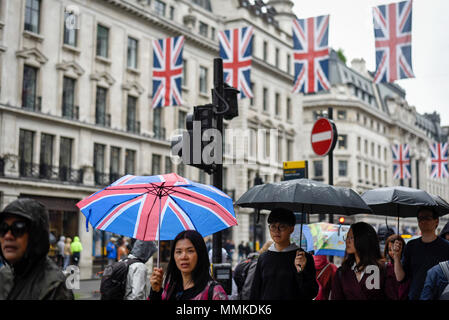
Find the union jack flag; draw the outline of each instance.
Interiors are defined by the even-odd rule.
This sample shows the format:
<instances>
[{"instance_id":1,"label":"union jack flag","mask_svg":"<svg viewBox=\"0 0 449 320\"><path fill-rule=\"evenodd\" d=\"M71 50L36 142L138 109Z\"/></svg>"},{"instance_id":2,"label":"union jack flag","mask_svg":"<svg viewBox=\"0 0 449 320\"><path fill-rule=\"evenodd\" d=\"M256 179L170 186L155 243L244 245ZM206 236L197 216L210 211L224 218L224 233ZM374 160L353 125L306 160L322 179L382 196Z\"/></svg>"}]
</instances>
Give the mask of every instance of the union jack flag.
<instances>
[{"instance_id":1,"label":"union jack flag","mask_svg":"<svg viewBox=\"0 0 449 320\"><path fill-rule=\"evenodd\" d=\"M329 62L328 33L329 25L329 15L325 16L321 16L304 19L294 19L293 24L294 63L295 69L295 79L293 93L301 92L306 93L313 93L322 90L330 90L328 66Z\"/></svg>"},{"instance_id":2,"label":"union jack flag","mask_svg":"<svg viewBox=\"0 0 449 320\"><path fill-rule=\"evenodd\" d=\"M376 56L376 72L374 78L374 83L385 82L392 82L398 79L409 78L413 78L414 74L412 69L411 54L412 7L412 0L375 7L373 9Z\"/></svg>"},{"instance_id":3,"label":"union jack flag","mask_svg":"<svg viewBox=\"0 0 449 320\"><path fill-rule=\"evenodd\" d=\"M411 172L410 153L410 149L408 144L396 144L392 146L393 160L393 179L406 179L411 178Z\"/></svg>"},{"instance_id":4,"label":"union jack flag","mask_svg":"<svg viewBox=\"0 0 449 320\"><path fill-rule=\"evenodd\" d=\"M431 171L430 178L445 178L449 177L448 162L448 143L434 143L429 146L431 154Z\"/></svg>"},{"instance_id":5,"label":"union jack flag","mask_svg":"<svg viewBox=\"0 0 449 320\"><path fill-rule=\"evenodd\" d=\"M153 40L153 100L152 104L153 108L165 106L172 106L181 105L183 102L181 96L181 83L183 72L183 61L182 57L184 41L184 36L155 40Z\"/></svg>"},{"instance_id":6,"label":"union jack flag","mask_svg":"<svg viewBox=\"0 0 449 320\"><path fill-rule=\"evenodd\" d=\"M239 98L253 98L253 94L250 81L250 77L252 58L253 27L243 27L219 32L219 38L220 56L223 60L223 65L224 81L229 85L239 90Z\"/></svg>"}]
</instances>

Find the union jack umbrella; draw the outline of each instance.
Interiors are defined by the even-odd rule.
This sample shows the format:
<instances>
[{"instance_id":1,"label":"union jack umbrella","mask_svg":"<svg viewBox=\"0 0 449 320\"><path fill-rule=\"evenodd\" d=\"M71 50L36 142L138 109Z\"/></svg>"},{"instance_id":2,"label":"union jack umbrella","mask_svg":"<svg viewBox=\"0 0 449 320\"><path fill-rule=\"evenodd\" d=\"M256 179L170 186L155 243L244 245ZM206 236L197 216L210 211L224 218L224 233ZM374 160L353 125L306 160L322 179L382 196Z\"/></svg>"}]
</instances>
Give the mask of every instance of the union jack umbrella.
<instances>
[{"instance_id":1,"label":"union jack umbrella","mask_svg":"<svg viewBox=\"0 0 449 320\"><path fill-rule=\"evenodd\" d=\"M174 106L181 105L183 102L181 96L181 84L183 72L183 61L182 57L184 41L184 36L172 38L153 40L153 97L152 104L153 108L165 106Z\"/></svg>"},{"instance_id":2,"label":"union jack umbrella","mask_svg":"<svg viewBox=\"0 0 449 320\"><path fill-rule=\"evenodd\" d=\"M434 143L430 145L431 159L431 171L430 178L445 178L449 177L448 162L448 143Z\"/></svg>"},{"instance_id":3,"label":"union jack umbrella","mask_svg":"<svg viewBox=\"0 0 449 320\"><path fill-rule=\"evenodd\" d=\"M232 199L227 195L215 187L193 182L175 174L175 173L162 175L148 176L140 176L126 175L107 187L78 202L77 206L86 217L86 226L89 221L94 228L115 233L144 241L163 240L172 240L183 230L195 230L204 236L209 235L237 224Z\"/></svg>"},{"instance_id":4,"label":"union jack umbrella","mask_svg":"<svg viewBox=\"0 0 449 320\"><path fill-rule=\"evenodd\" d=\"M294 19L293 24L294 64L295 68L295 79L293 93L314 93L323 90L330 90L329 73L328 69L329 63L328 32L329 26L329 15L326 16L321 16L304 19Z\"/></svg>"},{"instance_id":5,"label":"union jack umbrella","mask_svg":"<svg viewBox=\"0 0 449 320\"><path fill-rule=\"evenodd\" d=\"M243 27L219 32L219 36L220 56L223 60L223 69L224 81L230 86L240 90L239 98L253 98L253 94L250 79L252 56L253 27Z\"/></svg>"},{"instance_id":6,"label":"union jack umbrella","mask_svg":"<svg viewBox=\"0 0 449 320\"><path fill-rule=\"evenodd\" d=\"M412 0L373 7L374 27L376 54L376 71L374 78L374 83L385 82L392 82L398 79L409 78L413 78L414 74L412 69L411 54L412 9Z\"/></svg>"},{"instance_id":7,"label":"union jack umbrella","mask_svg":"<svg viewBox=\"0 0 449 320\"><path fill-rule=\"evenodd\" d=\"M407 144L396 144L392 146L393 160L393 179L406 179L411 178L410 150L409 145Z\"/></svg>"}]
</instances>

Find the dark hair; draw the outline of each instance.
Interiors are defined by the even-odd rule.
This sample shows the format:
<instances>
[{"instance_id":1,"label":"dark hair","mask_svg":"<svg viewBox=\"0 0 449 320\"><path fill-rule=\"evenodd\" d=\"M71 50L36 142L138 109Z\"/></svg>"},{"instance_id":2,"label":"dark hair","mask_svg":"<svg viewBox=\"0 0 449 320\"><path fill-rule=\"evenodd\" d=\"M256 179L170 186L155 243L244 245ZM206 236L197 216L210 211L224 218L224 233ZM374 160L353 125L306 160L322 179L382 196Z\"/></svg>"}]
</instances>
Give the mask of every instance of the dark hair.
<instances>
[{"instance_id":1,"label":"dark hair","mask_svg":"<svg viewBox=\"0 0 449 320\"><path fill-rule=\"evenodd\" d=\"M268 224L277 223L283 223L292 226L294 226L296 222L296 218L293 212L293 211L287 209L279 208L275 208L277 209L273 209L269 215L267 220Z\"/></svg>"},{"instance_id":2,"label":"dark hair","mask_svg":"<svg viewBox=\"0 0 449 320\"><path fill-rule=\"evenodd\" d=\"M369 265L376 265L381 267L382 263L381 264L382 257L381 253L377 234L374 228L370 224L363 222L359 222L351 225L350 229L352 230L354 239L354 245L358 255L361 261L356 265L357 270L361 270ZM341 266L345 268L351 269L353 265L356 261L355 258L355 254L350 254L346 253L344 260Z\"/></svg>"},{"instance_id":3,"label":"dark hair","mask_svg":"<svg viewBox=\"0 0 449 320\"><path fill-rule=\"evenodd\" d=\"M402 244L402 250L401 254L403 255L405 245L405 241L404 240L401 236L397 234L393 234L388 237L385 242L384 254L384 258L391 261L394 259L389 254L389 243L393 243L396 241L400 241Z\"/></svg>"},{"instance_id":4,"label":"dark hair","mask_svg":"<svg viewBox=\"0 0 449 320\"><path fill-rule=\"evenodd\" d=\"M209 270L210 264L206 245L201 234L195 230L185 230L177 235L173 242L170 254L170 260L167 269L167 275L165 281L165 285L168 285L167 296L170 300L170 296L176 288L182 287L183 284L181 272L177 267L174 257L175 248L178 241L183 239L187 239L191 241L197 253L197 263L192 273L192 278L194 285L199 292L203 291L211 277Z\"/></svg>"},{"instance_id":5,"label":"dark hair","mask_svg":"<svg viewBox=\"0 0 449 320\"><path fill-rule=\"evenodd\" d=\"M428 206L421 206L418 211L417 216L418 217L420 212L423 211L428 211L432 213L432 215L433 219L437 219L439 218L439 214L438 213L435 209L435 208Z\"/></svg>"}]
</instances>

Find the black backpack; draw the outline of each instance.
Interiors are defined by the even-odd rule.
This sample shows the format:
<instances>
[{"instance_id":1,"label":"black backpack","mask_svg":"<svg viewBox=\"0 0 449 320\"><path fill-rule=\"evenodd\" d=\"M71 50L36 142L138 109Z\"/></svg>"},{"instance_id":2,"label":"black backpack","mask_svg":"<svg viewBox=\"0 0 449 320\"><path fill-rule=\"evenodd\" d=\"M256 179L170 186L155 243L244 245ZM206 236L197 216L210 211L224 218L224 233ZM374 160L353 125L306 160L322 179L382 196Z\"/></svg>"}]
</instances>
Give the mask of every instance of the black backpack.
<instances>
[{"instance_id":1,"label":"black backpack","mask_svg":"<svg viewBox=\"0 0 449 320\"><path fill-rule=\"evenodd\" d=\"M443 262L440 262L439 264L444 274L448 281L449 281L449 262L447 261ZM439 300L449 300L449 284L447 284L445 288L439 298Z\"/></svg>"},{"instance_id":2,"label":"black backpack","mask_svg":"<svg viewBox=\"0 0 449 320\"><path fill-rule=\"evenodd\" d=\"M104 271L101 281L100 290L101 296L101 300L123 300L125 294L128 271L130 265L141 260L138 259L124 259L107 266Z\"/></svg>"},{"instance_id":3,"label":"black backpack","mask_svg":"<svg viewBox=\"0 0 449 320\"><path fill-rule=\"evenodd\" d=\"M234 273L234 280L237 286L239 300L249 300L252 283L254 276L254 272L257 265L258 256L252 256L240 262L236 267Z\"/></svg>"}]
</instances>

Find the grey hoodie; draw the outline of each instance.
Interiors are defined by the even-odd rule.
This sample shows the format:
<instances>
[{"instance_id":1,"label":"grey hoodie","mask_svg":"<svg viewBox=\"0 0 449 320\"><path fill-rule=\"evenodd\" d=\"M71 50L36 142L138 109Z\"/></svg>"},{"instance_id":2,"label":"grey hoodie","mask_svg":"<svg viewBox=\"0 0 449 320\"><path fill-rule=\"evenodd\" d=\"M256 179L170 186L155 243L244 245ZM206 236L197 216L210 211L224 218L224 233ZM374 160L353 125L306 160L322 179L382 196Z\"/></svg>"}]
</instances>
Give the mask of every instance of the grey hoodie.
<instances>
[{"instance_id":1,"label":"grey hoodie","mask_svg":"<svg viewBox=\"0 0 449 320\"><path fill-rule=\"evenodd\" d=\"M124 300L145 300L148 298L150 291L150 286L147 266L145 264L153 254L157 251L157 247L154 241L146 241L136 240L136 241L130 254L127 259L139 259L140 261L130 265L128 271L125 295Z\"/></svg>"}]
</instances>

